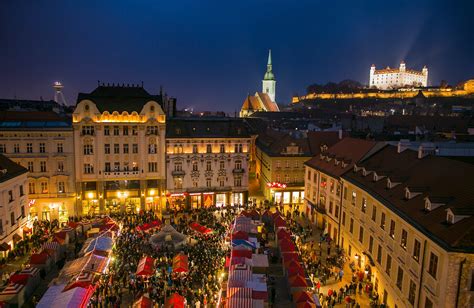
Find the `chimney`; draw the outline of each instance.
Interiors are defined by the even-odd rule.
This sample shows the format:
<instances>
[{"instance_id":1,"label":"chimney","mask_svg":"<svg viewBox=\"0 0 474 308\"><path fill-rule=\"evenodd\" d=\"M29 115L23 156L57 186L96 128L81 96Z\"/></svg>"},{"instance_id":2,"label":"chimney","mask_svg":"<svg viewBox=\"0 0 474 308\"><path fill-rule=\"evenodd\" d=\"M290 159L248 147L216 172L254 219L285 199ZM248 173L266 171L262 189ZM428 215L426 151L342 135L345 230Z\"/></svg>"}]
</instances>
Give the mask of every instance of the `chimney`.
<instances>
[{"instance_id":1,"label":"chimney","mask_svg":"<svg viewBox=\"0 0 474 308\"><path fill-rule=\"evenodd\" d=\"M338 136L339 140L342 140L343 133L341 128L340 130L339 128L338 132Z\"/></svg>"},{"instance_id":2,"label":"chimney","mask_svg":"<svg viewBox=\"0 0 474 308\"><path fill-rule=\"evenodd\" d=\"M401 139L398 144L397 153L400 153L407 149L410 145L410 141L407 139Z\"/></svg>"},{"instance_id":3,"label":"chimney","mask_svg":"<svg viewBox=\"0 0 474 308\"><path fill-rule=\"evenodd\" d=\"M421 143L418 149L418 159L422 159L424 157L428 155L435 155L436 149L435 145L432 143Z\"/></svg>"}]
</instances>

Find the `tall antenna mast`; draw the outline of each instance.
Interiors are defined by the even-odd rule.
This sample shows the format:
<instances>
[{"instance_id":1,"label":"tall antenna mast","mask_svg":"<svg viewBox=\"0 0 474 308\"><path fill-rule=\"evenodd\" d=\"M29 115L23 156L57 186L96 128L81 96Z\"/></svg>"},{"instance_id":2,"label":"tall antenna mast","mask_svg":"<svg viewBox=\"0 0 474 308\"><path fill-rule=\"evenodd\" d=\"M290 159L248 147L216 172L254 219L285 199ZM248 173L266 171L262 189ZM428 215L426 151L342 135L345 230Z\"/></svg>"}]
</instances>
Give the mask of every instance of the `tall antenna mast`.
<instances>
[{"instance_id":1,"label":"tall antenna mast","mask_svg":"<svg viewBox=\"0 0 474 308\"><path fill-rule=\"evenodd\" d=\"M64 86L58 81L57 81L53 83L53 87L55 91L54 101L57 103L59 103L59 98L61 98L62 104L63 106L67 105L66 99L65 98L62 92L62 90Z\"/></svg>"}]
</instances>

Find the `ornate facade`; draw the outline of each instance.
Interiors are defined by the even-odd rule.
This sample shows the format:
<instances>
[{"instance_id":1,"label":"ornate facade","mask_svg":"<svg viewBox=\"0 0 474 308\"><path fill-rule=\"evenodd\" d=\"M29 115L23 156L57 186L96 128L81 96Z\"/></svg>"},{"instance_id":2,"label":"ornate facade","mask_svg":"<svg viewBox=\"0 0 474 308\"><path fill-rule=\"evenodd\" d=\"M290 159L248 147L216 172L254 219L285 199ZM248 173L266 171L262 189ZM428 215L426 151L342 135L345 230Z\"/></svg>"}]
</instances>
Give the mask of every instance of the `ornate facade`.
<instances>
[{"instance_id":1,"label":"ornate facade","mask_svg":"<svg viewBox=\"0 0 474 308\"><path fill-rule=\"evenodd\" d=\"M398 69L394 69L389 67L378 71L373 63L370 70L369 87L373 87L375 88L384 90L389 89L395 89L407 86L423 87L427 87L428 83L428 69L425 65L421 71L417 71L406 68L406 64L402 61Z\"/></svg>"}]
</instances>

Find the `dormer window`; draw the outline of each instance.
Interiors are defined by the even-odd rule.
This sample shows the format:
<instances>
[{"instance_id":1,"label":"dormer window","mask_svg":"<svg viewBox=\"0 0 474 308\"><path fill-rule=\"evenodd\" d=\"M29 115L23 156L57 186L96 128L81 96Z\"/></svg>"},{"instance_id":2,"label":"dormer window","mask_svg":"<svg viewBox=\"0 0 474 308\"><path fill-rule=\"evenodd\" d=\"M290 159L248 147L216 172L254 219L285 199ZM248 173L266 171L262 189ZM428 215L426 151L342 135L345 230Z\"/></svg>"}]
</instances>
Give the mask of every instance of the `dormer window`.
<instances>
[{"instance_id":1,"label":"dormer window","mask_svg":"<svg viewBox=\"0 0 474 308\"><path fill-rule=\"evenodd\" d=\"M474 210L473 206L468 208L449 208L447 209L446 222L449 224L454 224L466 218L468 218L474 215Z\"/></svg>"},{"instance_id":2,"label":"dormer window","mask_svg":"<svg viewBox=\"0 0 474 308\"><path fill-rule=\"evenodd\" d=\"M425 211L430 212L432 209L432 205L429 199L430 198L425 198L425 205L424 207Z\"/></svg>"},{"instance_id":3,"label":"dormer window","mask_svg":"<svg viewBox=\"0 0 474 308\"><path fill-rule=\"evenodd\" d=\"M454 224L455 222L454 215L452 213L448 212L447 215L447 223L450 224Z\"/></svg>"},{"instance_id":4,"label":"dormer window","mask_svg":"<svg viewBox=\"0 0 474 308\"><path fill-rule=\"evenodd\" d=\"M364 168L362 168L362 172L363 176L366 176L370 174L372 172L368 170L367 170Z\"/></svg>"},{"instance_id":5,"label":"dormer window","mask_svg":"<svg viewBox=\"0 0 474 308\"><path fill-rule=\"evenodd\" d=\"M408 186L405 190L405 199L410 200L411 198L410 189L409 191Z\"/></svg>"}]
</instances>

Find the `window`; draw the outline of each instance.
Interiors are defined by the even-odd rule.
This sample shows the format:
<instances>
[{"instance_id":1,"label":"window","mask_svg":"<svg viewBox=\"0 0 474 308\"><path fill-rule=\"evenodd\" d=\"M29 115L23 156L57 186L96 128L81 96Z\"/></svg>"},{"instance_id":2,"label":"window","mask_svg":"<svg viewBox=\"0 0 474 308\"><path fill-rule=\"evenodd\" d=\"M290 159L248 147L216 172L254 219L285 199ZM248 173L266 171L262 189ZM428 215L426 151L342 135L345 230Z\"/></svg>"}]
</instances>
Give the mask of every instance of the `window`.
<instances>
[{"instance_id":1,"label":"window","mask_svg":"<svg viewBox=\"0 0 474 308\"><path fill-rule=\"evenodd\" d=\"M383 231L385 228L386 220L385 213L382 212L381 215L381 220L380 227Z\"/></svg>"},{"instance_id":2,"label":"window","mask_svg":"<svg viewBox=\"0 0 474 308\"><path fill-rule=\"evenodd\" d=\"M40 143L39 146L39 152L41 153L45 153L46 151L45 143Z\"/></svg>"},{"instance_id":3,"label":"window","mask_svg":"<svg viewBox=\"0 0 474 308\"><path fill-rule=\"evenodd\" d=\"M12 213L11 211L10 221L11 219L11 226L14 226L16 222L15 216L13 211Z\"/></svg>"},{"instance_id":4,"label":"window","mask_svg":"<svg viewBox=\"0 0 474 308\"><path fill-rule=\"evenodd\" d=\"M147 135L157 135L158 133L158 127L156 126L148 126L147 129Z\"/></svg>"},{"instance_id":5,"label":"window","mask_svg":"<svg viewBox=\"0 0 474 308\"><path fill-rule=\"evenodd\" d=\"M431 251L430 256L429 263L428 272L432 277L436 279L437 274L438 256L432 252Z\"/></svg>"},{"instance_id":6,"label":"window","mask_svg":"<svg viewBox=\"0 0 474 308\"><path fill-rule=\"evenodd\" d=\"M385 270L388 276L390 276L391 270L392 257L388 254L387 253L386 262L386 268Z\"/></svg>"},{"instance_id":7,"label":"window","mask_svg":"<svg viewBox=\"0 0 474 308\"><path fill-rule=\"evenodd\" d=\"M83 126L82 129L82 135L94 135L94 127L92 126Z\"/></svg>"},{"instance_id":8,"label":"window","mask_svg":"<svg viewBox=\"0 0 474 308\"><path fill-rule=\"evenodd\" d=\"M401 240L401 247L406 250L407 246L407 231L404 229L402 229Z\"/></svg>"},{"instance_id":9,"label":"window","mask_svg":"<svg viewBox=\"0 0 474 308\"><path fill-rule=\"evenodd\" d=\"M340 208L337 204L335 207L335 213L334 214L336 218L339 218L339 210Z\"/></svg>"},{"instance_id":10,"label":"window","mask_svg":"<svg viewBox=\"0 0 474 308\"><path fill-rule=\"evenodd\" d=\"M235 179L234 177L234 186L238 187L242 186L242 179L240 177L236 177Z\"/></svg>"},{"instance_id":11,"label":"window","mask_svg":"<svg viewBox=\"0 0 474 308\"><path fill-rule=\"evenodd\" d=\"M155 144L149 144L148 146L148 150L149 154L156 154L157 152L157 145Z\"/></svg>"},{"instance_id":12,"label":"window","mask_svg":"<svg viewBox=\"0 0 474 308\"><path fill-rule=\"evenodd\" d=\"M242 169L242 161L238 160L236 161L235 162L235 169Z\"/></svg>"},{"instance_id":13,"label":"window","mask_svg":"<svg viewBox=\"0 0 474 308\"><path fill-rule=\"evenodd\" d=\"M370 253L372 254L373 252L373 244L374 240L372 236L370 236L369 239L369 246L368 248Z\"/></svg>"},{"instance_id":14,"label":"window","mask_svg":"<svg viewBox=\"0 0 474 308\"><path fill-rule=\"evenodd\" d=\"M376 222L374 221L376 221L377 213L377 209L375 205L373 205L372 208L372 213L371 217L372 221Z\"/></svg>"},{"instance_id":15,"label":"window","mask_svg":"<svg viewBox=\"0 0 474 308\"><path fill-rule=\"evenodd\" d=\"M332 214L333 214L333 203L331 200L329 203L329 213Z\"/></svg>"},{"instance_id":16,"label":"window","mask_svg":"<svg viewBox=\"0 0 474 308\"><path fill-rule=\"evenodd\" d=\"M110 127L108 126L104 126L104 135L108 135L106 136L110 135Z\"/></svg>"},{"instance_id":17,"label":"window","mask_svg":"<svg viewBox=\"0 0 474 308\"><path fill-rule=\"evenodd\" d=\"M339 197L340 196L341 188L341 186L338 182L337 184L336 189L336 193Z\"/></svg>"},{"instance_id":18,"label":"window","mask_svg":"<svg viewBox=\"0 0 474 308\"><path fill-rule=\"evenodd\" d=\"M14 144L14 153L19 153L20 152L20 148L19 144Z\"/></svg>"},{"instance_id":19,"label":"window","mask_svg":"<svg viewBox=\"0 0 474 308\"><path fill-rule=\"evenodd\" d=\"M352 217L350 220L350 225L349 229L350 233L353 233L353 229L354 221Z\"/></svg>"},{"instance_id":20,"label":"window","mask_svg":"<svg viewBox=\"0 0 474 308\"><path fill-rule=\"evenodd\" d=\"M26 214L25 216L25 207L23 206L22 205L20 209L21 211L21 218L25 218Z\"/></svg>"},{"instance_id":21,"label":"window","mask_svg":"<svg viewBox=\"0 0 474 308\"><path fill-rule=\"evenodd\" d=\"M393 220L391 220L390 225L390 229L389 233L390 237L392 237L394 240L395 236L395 221Z\"/></svg>"},{"instance_id":22,"label":"window","mask_svg":"<svg viewBox=\"0 0 474 308\"><path fill-rule=\"evenodd\" d=\"M428 308L433 308L433 304L431 300L427 297L425 297L425 306L423 307Z\"/></svg>"},{"instance_id":23,"label":"window","mask_svg":"<svg viewBox=\"0 0 474 308\"><path fill-rule=\"evenodd\" d=\"M241 153L243 152L242 148L243 150L242 144L235 144L234 147L234 152L237 153Z\"/></svg>"},{"instance_id":24,"label":"window","mask_svg":"<svg viewBox=\"0 0 474 308\"><path fill-rule=\"evenodd\" d=\"M4 144L0 144L0 153L6 153L6 145Z\"/></svg>"},{"instance_id":25,"label":"window","mask_svg":"<svg viewBox=\"0 0 474 308\"><path fill-rule=\"evenodd\" d=\"M123 153L125 154L129 154L129 144L123 144Z\"/></svg>"},{"instance_id":26,"label":"window","mask_svg":"<svg viewBox=\"0 0 474 308\"><path fill-rule=\"evenodd\" d=\"M46 161L41 161L40 164L40 172L46 172Z\"/></svg>"},{"instance_id":27,"label":"window","mask_svg":"<svg viewBox=\"0 0 474 308\"><path fill-rule=\"evenodd\" d=\"M45 194L48 193L48 183L46 182L41 182L41 193Z\"/></svg>"},{"instance_id":28,"label":"window","mask_svg":"<svg viewBox=\"0 0 474 308\"><path fill-rule=\"evenodd\" d=\"M35 194L35 183L31 183L31 181L28 186L29 190L29 194Z\"/></svg>"},{"instance_id":29,"label":"window","mask_svg":"<svg viewBox=\"0 0 474 308\"><path fill-rule=\"evenodd\" d=\"M286 168L290 168L290 161L288 160L286 160Z\"/></svg>"},{"instance_id":30,"label":"window","mask_svg":"<svg viewBox=\"0 0 474 308\"><path fill-rule=\"evenodd\" d=\"M307 180L310 181L311 179L311 172L309 169L307 175Z\"/></svg>"},{"instance_id":31,"label":"window","mask_svg":"<svg viewBox=\"0 0 474 308\"><path fill-rule=\"evenodd\" d=\"M206 181L206 187L211 187L212 184L212 180L209 178L207 178Z\"/></svg>"},{"instance_id":32,"label":"window","mask_svg":"<svg viewBox=\"0 0 474 308\"><path fill-rule=\"evenodd\" d=\"M379 244L378 246L377 255L377 261L380 265L381 264L382 256L382 248Z\"/></svg>"},{"instance_id":33,"label":"window","mask_svg":"<svg viewBox=\"0 0 474 308\"><path fill-rule=\"evenodd\" d=\"M197 154L198 150L198 146L195 144L193 144L193 154Z\"/></svg>"},{"instance_id":34,"label":"window","mask_svg":"<svg viewBox=\"0 0 474 308\"><path fill-rule=\"evenodd\" d=\"M211 161L206 161L206 171L212 171L212 168Z\"/></svg>"},{"instance_id":35,"label":"window","mask_svg":"<svg viewBox=\"0 0 474 308\"><path fill-rule=\"evenodd\" d=\"M366 198L362 198L361 209L362 213L366 213L367 203L367 202Z\"/></svg>"},{"instance_id":36,"label":"window","mask_svg":"<svg viewBox=\"0 0 474 308\"><path fill-rule=\"evenodd\" d=\"M192 164L192 170L194 171L198 171L198 162L197 161L193 161Z\"/></svg>"},{"instance_id":37,"label":"window","mask_svg":"<svg viewBox=\"0 0 474 308\"><path fill-rule=\"evenodd\" d=\"M225 179L224 178L220 178L219 181L219 185L220 187L224 187L225 185Z\"/></svg>"},{"instance_id":38,"label":"window","mask_svg":"<svg viewBox=\"0 0 474 308\"><path fill-rule=\"evenodd\" d=\"M120 171L120 162L114 162L114 171Z\"/></svg>"},{"instance_id":39,"label":"window","mask_svg":"<svg viewBox=\"0 0 474 308\"><path fill-rule=\"evenodd\" d=\"M61 181L59 182L58 183L58 193L64 193L65 191L65 183Z\"/></svg>"},{"instance_id":40,"label":"window","mask_svg":"<svg viewBox=\"0 0 474 308\"><path fill-rule=\"evenodd\" d=\"M116 137L117 135L118 137L120 130L119 126L114 126L113 129L113 133Z\"/></svg>"},{"instance_id":41,"label":"window","mask_svg":"<svg viewBox=\"0 0 474 308\"><path fill-rule=\"evenodd\" d=\"M225 168L225 163L222 159L219 163L219 166L220 170L224 170Z\"/></svg>"},{"instance_id":42,"label":"window","mask_svg":"<svg viewBox=\"0 0 474 308\"><path fill-rule=\"evenodd\" d=\"M133 154L137 154L138 152L138 144L132 144L132 152Z\"/></svg>"},{"instance_id":43,"label":"window","mask_svg":"<svg viewBox=\"0 0 474 308\"><path fill-rule=\"evenodd\" d=\"M209 144L207 144L206 149L206 153L212 153L212 146Z\"/></svg>"},{"instance_id":44,"label":"window","mask_svg":"<svg viewBox=\"0 0 474 308\"><path fill-rule=\"evenodd\" d=\"M413 255L413 259L416 259L414 260L419 261L421 247L421 243L417 240L415 238L414 242Z\"/></svg>"},{"instance_id":45,"label":"window","mask_svg":"<svg viewBox=\"0 0 474 308\"><path fill-rule=\"evenodd\" d=\"M110 144L104 144L104 154L110 154Z\"/></svg>"},{"instance_id":46,"label":"window","mask_svg":"<svg viewBox=\"0 0 474 308\"><path fill-rule=\"evenodd\" d=\"M354 205L356 204L356 200L357 196L356 192L352 192L352 195L351 204Z\"/></svg>"},{"instance_id":47,"label":"window","mask_svg":"<svg viewBox=\"0 0 474 308\"><path fill-rule=\"evenodd\" d=\"M33 147L32 143L27 143L27 153L32 153L33 151Z\"/></svg>"},{"instance_id":48,"label":"window","mask_svg":"<svg viewBox=\"0 0 474 308\"><path fill-rule=\"evenodd\" d=\"M13 192L14 191L10 190L8 192L9 198L9 202L10 202L14 201Z\"/></svg>"},{"instance_id":49,"label":"window","mask_svg":"<svg viewBox=\"0 0 474 308\"><path fill-rule=\"evenodd\" d=\"M330 192L333 193L334 191L334 187L335 185L334 180L331 179L330 182Z\"/></svg>"},{"instance_id":50,"label":"window","mask_svg":"<svg viewBox=\"0 0 474 308\"><path fill-rule=\"evenodd\" d=\"M123 129L123 134L124 136L128 136L129 132L129 127L128 126L124 126Z\"/></svg>"},{"instance_id":51,"label":"window","mask_svg":"<svg viewBox=\"0 0 474 308\"><path fill-rule=\"evenodd\" d=\"M402 268L399 265L397 275L397 279L396 284L398 288L402 291L403 291L403 277L404 273Z\"/></svg>"},{"instance_id":52,"label":"window","mask_svg":"<svg viewBox=\"0 0 474 308\"><path fill-rule=\"evenodd\" d=\"M120 144L114 144L114 154L119 154L120 152Z\"/></svg>"},{"instance_id":53,"label":"window","mask_svg":"<svg viewBox=\"0 0 474 308\"><path fill-rule=\"evenodd\" d=\"M84 173L87 174L93 174L94 172L93 166L90 164L84 164Z\"/></svg>"},{"instance_id":54,"label":"window","mask_svg":"<svg viewBox=\"0 0 474 308\"><path fill-rule=\"evenodd\" d=\"M181 177L177 177L175 178L174 179L174 188L177 189L182 189L183 179Z\"/></svg>"},{"instance_id":55,"label":"window","mask_svg":"<svg viewBox=\"0 0 474 308\"><path fill-rule=\"evenodd\" d=\"M174 171L182 171L182 162L175 162L174 167Z\"/></svg>"},{"instance_id":56,"label":"window","mask_svg":"<svg viewBox=\"0 0 474 308\"><path fill-rule=\"evenodd\" d=\"M342 225L345 226L346 214L343 210L342 215Z\"/></svg>"},{"instance_id":57,"label":"window","mask_svg":"<svg viewBox=\"0 0 474 308\"><path fill-rule=\"evenodd\" d=\"M344 187L343 190L343 196L344 200L347 200L347 189L348 191L347 187Z\"/></svg>"},{"instance_id":58,"label":"window","mask_svg":"<svg viewBox=\"0 0 474 308\"><path fill-rule=\"evenodd\" d=\"M57 164L57 171L60 172L64 172L64 162L62 161L58 161Z\"/></svg>"},{"instance_id":59,"label":"window","mask_svg":"<svg viewBox=\"0 0 474 308\"><path fill-rule=\"evenodd\" d=\"M411 279L410 282L408 296L408 300L410 304L414 305L416 296L416 284Z\"/></svg>"},{"instance_id":60,"label":"window","mask_svg":"<svg viewBox=\"0 0 474 308\"><path fill-rule=\"evenodd\" d=\"M225 146L226 145L222 144L220 146L220 153L225 153Z\"/></svg>"},{"instance_id":61,"label":"window","mask_svg":"<svg viewBox=\"0 0 474 308\"><path fill-rule=\"evenodd\" d=\"M157 168L158 170L157 165L158 167L157 163L158 162L149 162L148 165L148 171L151 172L157 172Z\"/></svg>"},{"instance_id":62,"label":"window","mask_svg":"<svg viewBox=\"0 0 474 308\"><path fill-rule=\"evenodd\" d=\"M59 153L63 153L63 143L58 143L57 146L57 152Z\"/></svg>"},{"instance_id":63,"label":"window","mask_svg":"<svg viewBox=\"0 0 474 308\"><path fill-rule=\"evenodd\" d=\"M364 228L361 226L360 225L359 232L359 242L363 243L364 233Z\"/></svg>"},{"instance_id":64,"label":"window","mask_svg":"<svg viewBox=\"0 0 474 308\"><path fill-rule=\"evenodd\" d=\"M106 162L105 165L105 170L103 171L107 172L110 172L111 170L111 166L110 162Z\"/></svg>"},{"instance_id":65,"label":"window","mask_svg":"<svg viewBox=\"0 0 474 308\"><path fill-rule=\"evenodd\" d=\"M132 126L132 135L138 135L138 126Z\"/></svg>"},{"instance_id":66,"label":"window","mask_svg":"<svg viewBox=\"0 0 474 308\"><path fill-rule=\"evenodd\" d=\"M21 186L20 184L19 189L20 196L23 196L24 194L24 189L22 184Z\"/></svg>"},{"instance_id":67,"label":"window","mask_svg":"<svg viewBox=\"0 0 474 308\"><path fill-rule=\"evenodd\" d=\"M83 151L84 155L92 155L93 153L93 146L90 144L85 144L83 147Z\"/></svg>"},{"instance_id":68,"label":"window","mask_svg":"<svg viewBox=\"0 0 474 308\"><path fill-rule=\"evenodd\" d=\"M34 172L34 163L33 161L29 161L27 164L27 168L29 172Z\"/></svg>"}]
</instances>

